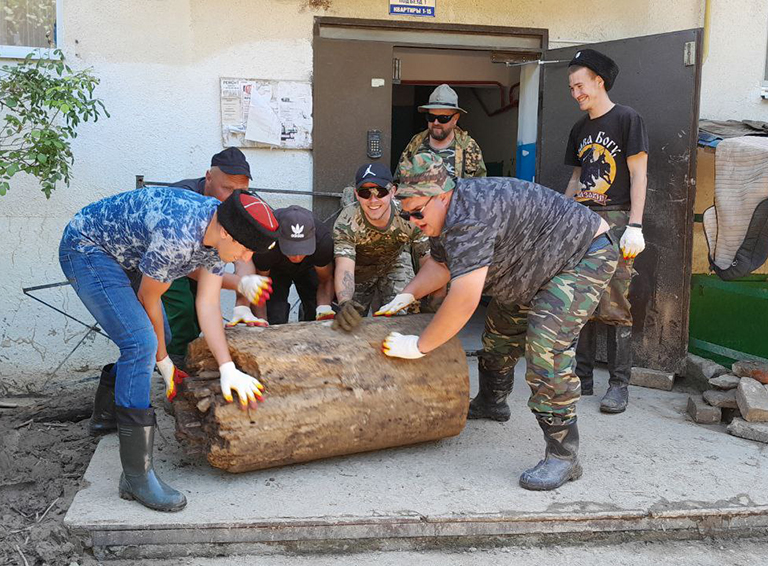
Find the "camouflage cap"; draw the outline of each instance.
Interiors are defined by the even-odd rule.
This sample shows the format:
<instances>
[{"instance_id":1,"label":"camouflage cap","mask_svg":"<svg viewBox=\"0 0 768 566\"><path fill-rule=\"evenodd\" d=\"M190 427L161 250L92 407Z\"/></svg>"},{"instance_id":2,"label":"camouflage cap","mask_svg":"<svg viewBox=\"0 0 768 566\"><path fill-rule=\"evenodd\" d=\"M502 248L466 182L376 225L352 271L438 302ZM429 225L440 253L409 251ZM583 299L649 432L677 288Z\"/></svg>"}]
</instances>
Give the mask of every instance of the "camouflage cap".
<instances>
[{"instance_id":1,"label":"camouflage cap","mask_svg":"<svg viewBox=\"0 0 768 566\"><path fill-rule=\"evenodd\" d=\"M413 156L411 160L403 163L399 169L399 182L396 195L399 199L421 196L435 196L452 190L455 186L455 181L450 177L441 157L432 153L420 153Z\"/></svg>"}]
</instances>

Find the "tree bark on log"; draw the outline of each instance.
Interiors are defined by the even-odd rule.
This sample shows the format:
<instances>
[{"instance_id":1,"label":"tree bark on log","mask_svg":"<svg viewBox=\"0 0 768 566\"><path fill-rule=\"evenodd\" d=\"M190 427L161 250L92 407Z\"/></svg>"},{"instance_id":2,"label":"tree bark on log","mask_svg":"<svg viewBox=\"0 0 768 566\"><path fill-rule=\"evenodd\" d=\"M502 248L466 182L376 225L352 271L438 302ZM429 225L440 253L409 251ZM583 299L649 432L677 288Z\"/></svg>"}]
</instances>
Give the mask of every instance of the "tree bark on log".
<instances>
[{"instance_id":1,"label":"tree bark on log","mask_svg":"<svg viewBox=\"0 0 768 566\"><path fill-rule=\"evenodd\" d=\"M203 453L212 466L231 472L242 472L434 440L458 435L465 425L469 398L468 366L462 345L457 337L419 360L390 359L380 351L380 344L390 331L419 335L431 319L431 315L423 315L366 318L354 333L331 330L331 321L298 323L262 328L237 327L226 331L231 355L237 367L260 380L265 386L265 399L256 410L241 411L236 403L226 403L221 394L217 365L202 337L190 344L187 362L192 377L185 380L174 403L177 437L189 453Z\"/></svg>"}]
</instances>

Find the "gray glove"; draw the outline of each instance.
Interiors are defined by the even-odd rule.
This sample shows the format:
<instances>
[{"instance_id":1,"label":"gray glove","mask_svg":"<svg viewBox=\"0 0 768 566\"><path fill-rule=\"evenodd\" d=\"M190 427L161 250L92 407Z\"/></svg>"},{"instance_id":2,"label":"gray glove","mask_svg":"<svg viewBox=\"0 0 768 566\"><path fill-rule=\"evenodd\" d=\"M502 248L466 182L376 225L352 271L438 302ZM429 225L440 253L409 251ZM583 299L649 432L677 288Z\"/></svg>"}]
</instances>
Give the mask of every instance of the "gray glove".
<instances>
[{"instance_id":1,"label":"gray glove","mask_svg":"<svg viewBox=\"0 0 768 566\"><path fill-rule=\"evenodd\" d=\"M350 332L356 328L361 323L363 316L359 313L363 310L363 306L353 300L348 300L343 302L339 305L340 311L336 316L332 325L332 329L336 330L340 328L345 331Z\"/></svg>"}]
</instances>

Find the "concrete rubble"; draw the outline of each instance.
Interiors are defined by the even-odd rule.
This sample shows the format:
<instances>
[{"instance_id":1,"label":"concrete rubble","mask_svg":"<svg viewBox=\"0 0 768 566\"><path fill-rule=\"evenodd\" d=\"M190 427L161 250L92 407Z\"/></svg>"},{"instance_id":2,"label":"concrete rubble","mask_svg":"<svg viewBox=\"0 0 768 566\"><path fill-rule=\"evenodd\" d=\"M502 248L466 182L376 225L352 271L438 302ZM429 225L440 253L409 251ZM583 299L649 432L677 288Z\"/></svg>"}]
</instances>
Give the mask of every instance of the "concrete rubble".
<instances>
[{"instance_id":1,"label":"concrete rubble","mask_svg":"<svg viewBox=\"0 0 768 566\"><path fill-rule=\"evenodd\" d=\"M727 368L715 362L699 356L689 353L687 357L685 370L683 375L692 382L695 386L700 387L702 390L707 388L709 384L709 379L730 373Z\"/></svg>"},{"instance_id":2,"label":"concrete rubble","mask_svg":"<svg viewBox=\"0 0 768 566\"><path fill-rule=\"evenodd\" d=\"M751 423L737 417L730 424L726 430L732 435L751 440L768 444L768 423Z\"/></svg>"},{"instance_id":3,"label":"concrete rubble","mask_svg":"<svg viewBox=\"0 0 768 566\"><path fill-rule=\"evenodd\" d=\"M738 361L733 364L732 370L735 375L739 377L750 377L758 381L763 384L768 384L768 361L764 362L760 361L748 361Z\"/></svg>"},{"instance_id":4,"label":"concrete rubble","mask_svg":"<svg viewBox=\"0 0 768 566\"><path fill-rule=\"evenodd\" d=\"M709 404L701 397L691 396L688 400L687 411L688 415L698 424L715 424L720 422L722 417L722 412L720 407L713 406Z\"/></svg>"},{"instance_id":5,"label":"concrete rubble","mask_svg":"<svg viewBox=\"0 0 768 566\"><path fill-rule=\"evenodd\" d=\"M714 407L735 409L738 408L736 400L736 391L732 389L727 391L717 390L709 390L703 393L703 399L710 405Z\"/></svg>"},{"instance_id":6,"label":"concrete rubble","mask_svg":"<svg viewBox=\"0 0 768 566\"><path fill-rule=\"evenodd\" d=\"M716 374L706 380L713 389L705 390L702 396L691 396L688 401L687 413L693 421L699 424L713 424L721 422L729 425L727 430L730 434L751 440L768 443L768 423L768 407L768 385L764 385L752 376L762 378L768 375L768 362L740 361L734 363L730 373L722 373L723 366L689 354L688 367L695 379L699 380L707 374Z\"/></svg>"},{"instance_id":7,"label":"concrete rubble","mask_svg":"<svg viewBox=\"0 0 768 566\"><path fill-rule=\"evenodd\" d=\"M717 389L724 390L728 390L735 389L738 385L741 378L733 374L727 374L723 375L710 378L708 381L711 386Z\"/></svg>"},{"instance_id":8,"label":"concrete rubble","mask_svg":"<svg viewBox=\"0 0 768 566\"><path fill-rule=\"evenodd\" d=\"M736 398L741 415L746 421L753 422L763 422L768 421L768 388L756 380L749 377L743 377L740 382L736 392Z\"/></svg>"},{"instance_id":9,"label":"concrete rubble","mask_svg":"<svg viewBox=\"0 0 768 566\"><path fill-rule=\"evenodd\" d=\"M630 384L638 386L668 391L672 390L674 383L674 373L665 372L646 368L637 367L633 367L631 373Z\"/></svg>"}]
</instances>

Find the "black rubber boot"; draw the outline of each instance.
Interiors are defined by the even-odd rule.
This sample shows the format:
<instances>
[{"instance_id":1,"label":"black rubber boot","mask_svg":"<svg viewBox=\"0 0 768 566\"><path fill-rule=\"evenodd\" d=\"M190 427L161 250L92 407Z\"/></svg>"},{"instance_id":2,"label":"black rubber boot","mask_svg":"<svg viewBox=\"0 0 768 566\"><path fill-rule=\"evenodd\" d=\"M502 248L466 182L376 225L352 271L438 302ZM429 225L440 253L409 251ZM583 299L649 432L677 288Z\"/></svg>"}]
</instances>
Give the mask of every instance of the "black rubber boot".
<instances>
[{"instance_id":1,"label":"black rubber boot","mask_svg":"<svg viewBox=\"0 0 768 566\"><path fill-rule=\"evenodd\" d=\"M114 364L107 364L102 369L99 384L95 395L93 412L88 427L90 435L95 436L112 432L116 430L117 426L115 418L115 375L113 372Z\"/></svg>"},{"instance_id":2,"label":"black rubber boot","mask_svg":"<svg viewBox=\"0 0 768 566\"><path fill-rule=\"evenodd\" d=\"M628 403L628 385L631 377L632 357L632 326L607 326L607 347L608 367L610 375L608 390L601 401L600 410L606 413L620 413L625 411Z\"/></svg>"},{"instance_id":3,"label":"black rubber boot","mask_svg":"<svg viewBox=\"0 0 768 566\"><path fill-rule=\"evenodd\" d=\"M594 362L596 354L596 326L594 322L588 321L581 331L577 342L576 351L576 368L575 372L581 382L581 396L590 396L594 394L593 385L593 380Z\"/></svg>"},{"instance_id":4,"label":"black rubber boot","mask_svg":"<svg viewBox=\"0 0 768 566\"><path fill-rule=\"evenodd\" d=\"M524 489L542 491L555 489L567 482L578 479L582 475L583 471L578 459L579 436L576 416L564 423L561 419L552 417L546 418L536 416L544 434L546 442L545 459L541 461L533 468L525 471L520 477L519 483Z\"/></svg>"},{"instance_id":5,"label":"black rubber boot","mask_svg":"<svg viewBox=\"0 0 768 566\"><path fill-rule=\"evenodd\" d=\"M470 401L467 419L489 419L504 423L510 419L511 411L507 399L512 390L514 381L514 370L506 372L498 372L479 369L479 391L477 396Z\"/></svg>"},{"instance_id":6,"label":"black rubber boot","mask_svg":"<svg viewBox=\"0 0 768 566\"><path fill-rule=\"evenodd\" d=\"M119 484L119 494L122 499L135 500L153 510L170 512L182 510L187 504L186 498L183 494L167 485L157 477L153 467L153 452L155 419L154 408L134 409L117 406L116 411L120 449L120 455L123 471Z\"/></svg>"}]
</instances>

